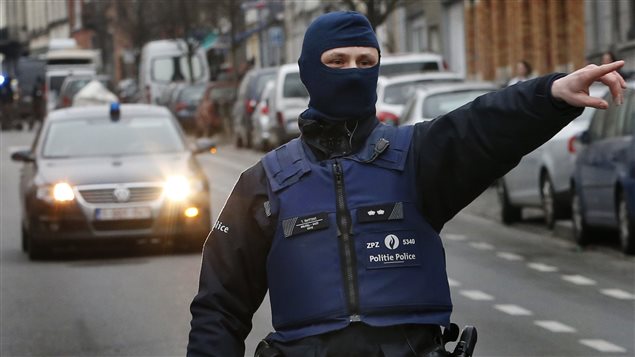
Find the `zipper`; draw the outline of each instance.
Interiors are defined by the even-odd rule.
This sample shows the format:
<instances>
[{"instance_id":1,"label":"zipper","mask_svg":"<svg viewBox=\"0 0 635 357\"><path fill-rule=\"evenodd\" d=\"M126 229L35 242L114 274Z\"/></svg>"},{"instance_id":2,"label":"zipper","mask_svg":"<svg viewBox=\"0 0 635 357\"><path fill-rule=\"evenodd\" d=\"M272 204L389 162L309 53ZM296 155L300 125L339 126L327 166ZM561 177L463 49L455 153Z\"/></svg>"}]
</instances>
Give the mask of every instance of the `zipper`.
<instances>
[{"instance_id":1,"label":"zipper","mask_svg":"<svg viewBox=\"0 0 635 357\"><path fill-rule=\"evenodd\" d=\"M340 253L343 263L342 271L345 283L345 291L349 308L351 314L350 321L361 321L358 312L358 296L356 266L356 259L354 245L350 232L351 224L351 220L349 212L346 205L343 170L339 161L335 160L332 165L335 179L336 197L336 214L337 222L340 233L339 239Z\"/></svg>"}]
</instances>

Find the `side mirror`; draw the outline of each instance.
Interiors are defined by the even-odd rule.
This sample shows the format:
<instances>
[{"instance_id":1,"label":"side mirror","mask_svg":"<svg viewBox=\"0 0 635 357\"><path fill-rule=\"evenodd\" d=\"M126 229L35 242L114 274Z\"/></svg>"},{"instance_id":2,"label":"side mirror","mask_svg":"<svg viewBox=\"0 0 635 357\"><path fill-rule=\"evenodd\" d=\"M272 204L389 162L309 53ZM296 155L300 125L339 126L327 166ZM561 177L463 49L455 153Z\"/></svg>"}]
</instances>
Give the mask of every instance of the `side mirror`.
<instances>
[{"instance_id":1,"label":"side mirror","mask_svg":"<svg viewBox=\"0 0 635 357\"><path fill-rule=\"evenodd\" d=\"M206 152L209 152L213 154L216 153L217 149L215 141L211 139L207 138L200 138L196 140L193 150L192 150L194 154L198 154Z\"/></svg>"},{"instance_id":2,"label":"side mirror","mask_svg":"<svg viewBox=\"0 0 635 357\"><path fill-rule=\"evenodd\" d=\"M11 160L18 162L35 162L35 158L33 154L29 148L27 147L19 147L21 148L16 148L11 154Z\"/></svg>"},{"instance_id":3,"label":"side mirror","mask_svg":"<svg viewBox=\"0 0 635 357\"><path fill-rule=\"evenodd\" d=\"M578 141L582 144L587 145L591 143L591 136L588 130L585 130L578 135Z\"/></svg>"}]
</instances>

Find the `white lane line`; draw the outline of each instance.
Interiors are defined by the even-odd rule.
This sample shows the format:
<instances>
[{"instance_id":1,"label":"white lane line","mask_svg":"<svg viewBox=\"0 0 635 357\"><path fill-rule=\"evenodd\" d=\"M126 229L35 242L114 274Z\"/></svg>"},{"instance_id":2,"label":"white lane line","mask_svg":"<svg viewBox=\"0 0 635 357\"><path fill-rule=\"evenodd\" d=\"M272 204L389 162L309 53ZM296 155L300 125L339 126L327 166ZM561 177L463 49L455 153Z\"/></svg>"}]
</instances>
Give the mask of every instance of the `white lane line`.
<instances>
[{"instance_id":1,"label":"white lane line","mask_svg":"<svg viewBox=\"0 0 635 357\"><path fill-rule=\"evenodd\" d=\"M578 285L597 285L596 281L593 280L589 278L579 275L563 275L562 278L564 280L572 283Z\"/></svg>"},{"instance_id":2,"label":"white lane line","mask_svg":"<svg viewBox=\"0 0 635 357\"><path fill-rule=\"evenodd\" d=\"M459 234L455 234L447 233L449 234L444 234L444 238L449 240L458 241L464 241L468 238L464 235Z\"/></svg>"},{"instance_id":3,"label":"white lane line","mask_svg":"<svg viewBox=\"0 0 635 357\"><path fill-rule=\"evenodd\" d=\"M528 266L529 268L542 272L553 272L558 271L558 268L554 266L547 265L542 263L529 263Z\"/></svg>"},{"instance_id":4,"label":"white lane line","mask_svg":"<svg viewBox=\"0 0 635 357\"><path fill-rule=\"evenodd\" d=\"M488 243L482 242L474 242L470 243L470 246L476 249L483 250L493 250L494 248L494 246Z\"/></svg>"},{"instance_id":5,"label":"white lane line","mask_svg":"<svg viewBox=\"0 0 635 357\"><path fill-rule=\"evenodd\" d=\"M498 310L513 316L527 316L532 315L534 314L530 311L522 307L515 305L510 305L494 305L494 307Z\"/></svg>"},{"instance_id":6,"label":"white lane line","mask_svg":"<svg viewBox=\"0 0 635 357\"><path fill-rule=\"evenodd\" d=\"M458 287L462 285L461 283L455 280L448 278L448 282L450 287Z\"/></svg>"},{"instance_id":7,"label":"white lane line","mask_svg":"<svg viewBox=\"0 0 635 357\"><path fill-rule=\"evenodd\" d=\"M582 339L578 341L582 344L592 348L600 352L605 352L622 353L626 352L626 349L607 341L599 339Z\"/></svg>"},{"instance_id":8,"label":"white lane line","mask_svg":"<svg viewBox=\"0 0 635 357\"><path fill-rule=\"evenodd\" d=\"M635 300L635 295L626 291L618 289L605 289L601 290L602 294L619 299L628 300Z\"/></svg>"},{"instance_id":9,"label":"white lane line","mask_svg":"<svg viewBox=\"0 0 635 357\"><path fill-rule=\"evenodd\" d=\"M508 252L498 252L497 255L499 257L506 260L513 261L519 261L524 260L524 257L521 256L517 254Z\"/></svg>"},{"instance_id":10,"label":"white lane line","mask_svg":"<svg viewBox=\"0 0 635 357\"><path fill-rule=\"evenodd\" d=\"M481 291L477 290L462 290L460 293L468 298L473 299L471 300L484 301L492 300L495 298L494 297Z\"/></svg>"},{"instance_id":11,"label":"white lane line","mask_svg":"<svg viewBox=\"0 0 635 357\"><path fill-rule=\"evenodd\" d=\"M534 321L535 324L552 332L557 333L573 333L577 331L574 328L556 321L542 320L538 320L540 321Z\"/></svg>"}]
</instances>

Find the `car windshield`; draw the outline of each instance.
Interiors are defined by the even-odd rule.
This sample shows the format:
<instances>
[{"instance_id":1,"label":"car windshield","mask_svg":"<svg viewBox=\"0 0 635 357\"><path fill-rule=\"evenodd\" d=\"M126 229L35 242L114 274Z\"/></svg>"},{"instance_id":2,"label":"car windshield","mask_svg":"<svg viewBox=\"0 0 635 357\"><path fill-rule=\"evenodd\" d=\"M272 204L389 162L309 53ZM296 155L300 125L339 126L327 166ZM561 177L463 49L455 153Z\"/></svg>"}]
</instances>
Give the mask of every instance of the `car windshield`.
<instances>
[{"instance_id":1,"label":"car windshield","mask_svg":"<svg viewBox=\"0 0 635 357\"><path fill-rule=\"evenodd\" d=\"M44 138L42 154L45 158L64 158L81 157L141 155L180 152L184 151L185 145L177 130L169 118L165 117L138 117L116 121L106 120L102 118L67 120L51 123Z\"/></svg>"},{"instance_id":2,"label":"car windshield","mask_svg":"<svg viewBox=\"0 0 635 357\"><path fill-rule=\"evenodd\" d=\"M399 83L391 85L386 86L384 93L384 97L383 102L387 104L396 105L404 105L408 100L414 94L417 87L422 85L436 83L452 82L453 81L457 82L461 79L427 79L423 80Z\"/></svg>"},{"instance_id":3,"label":"car windshield","mask_svg":"<svg viewBox=\"0 0 635 357\"><path fill-rule=\"evenodd\" d=\"M310 97L306 89L301 81L299 73L290 73L286 75L283 85L283 97L290 98L303 98Z\"/></svg>"},{"instance_id":4,"label":"car windshield","mask_svg":"<svg viewBox=\"0 0 635 357\"><path fill-rule=\"evenodd\" d=\"M434 118L447 113L459 107L472 101L479 96L490 92L490 90L466 90L464 91L450 92L431 95L423 102L423 107L422 112L424 118Z\"/></svg>"},{"instance_id":5,"label":"car windshield","mask_svg":"<svg viewBox=\"0 0 635 357\"><path fill-rule=\"evenodd\" d=\"M158 58L152 61L152 79L158 82L189 81L190 78L187 55L181 55L183 56L165 57ZM200 79L203 75L201 61L199 56L191 56L192 72L194 80Z\"/></svg>"},{"instance_id":6,"label":"car windshield","mask_svg":"<svg viewBox=\"0 0 635 357\"><path fill-rule=\"evenodd\" d=\"M380 76L392 76L401 74L414 73L418 73L430 71L439 71L440 69L438 63L435 61L427 61L425 62L399 63L384 64L380 64L379 73Z\"/></svg>"}]
</instances>

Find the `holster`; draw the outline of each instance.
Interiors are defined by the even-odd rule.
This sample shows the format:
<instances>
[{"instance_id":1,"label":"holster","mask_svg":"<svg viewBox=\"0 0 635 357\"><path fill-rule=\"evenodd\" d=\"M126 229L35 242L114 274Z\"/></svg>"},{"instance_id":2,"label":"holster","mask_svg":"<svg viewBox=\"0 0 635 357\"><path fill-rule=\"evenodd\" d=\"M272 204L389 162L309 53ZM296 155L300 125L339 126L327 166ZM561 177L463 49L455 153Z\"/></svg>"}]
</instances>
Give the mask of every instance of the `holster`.
<instances>
[{"instance_id":1,"label":"holster","mask_svg":"<svg viewBox=\"0 0 635 357\"><path fill-rule=\"evenodd\" d=\"M272 346L267 341L263 339L259 343L256 348L254 357L283 357L283 356L279 350Z\"/></svg>"}]
</instances>

